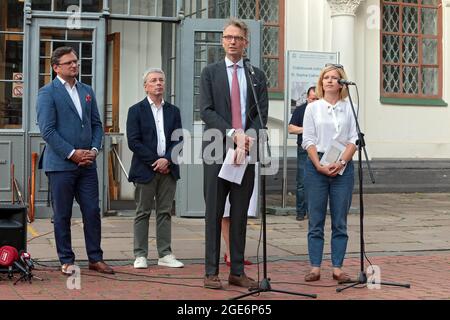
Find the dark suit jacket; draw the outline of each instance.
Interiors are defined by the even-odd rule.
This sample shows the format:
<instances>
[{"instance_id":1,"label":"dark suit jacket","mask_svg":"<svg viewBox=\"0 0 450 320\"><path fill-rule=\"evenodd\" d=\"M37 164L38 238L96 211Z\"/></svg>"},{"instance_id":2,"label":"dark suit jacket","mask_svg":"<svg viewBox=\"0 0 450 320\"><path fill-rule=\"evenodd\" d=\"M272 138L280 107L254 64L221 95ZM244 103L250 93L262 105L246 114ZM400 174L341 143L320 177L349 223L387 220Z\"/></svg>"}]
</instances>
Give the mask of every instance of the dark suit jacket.
<instances>
[{"instance_id":1,"label":"dark suit jacket","mask_svg":"<svg viewBox=\"0 0 450 320\"><path fill-rule=\"evenodd\" d=\"M220 130L225 137L227 129L232 129L231 99L228 80L225 60L209 65L203 69L201 77L200 96L201 119L205 122L205 130L213 128ZM264 73L259 68L254 68L255 74L255 89L259 102L264 127L266 126L268 115L268 98L266 80ZM254 129L258 132L261 127L255 102L251 89L251 84L246 70L247 90L246 117L246 126L245 130Z\"/></svg>"},{"instance_id":2,"label":"dark suit jacket","mask_svg":"<svg viewBox=\"0 0 450 320\"><path fill-rule=\"evenodd\" d=\"M128 146L133 153L129 176L129 181L139 183L147 183L151 181L156 174L151 165L160 158L157 153L157 147L158 141L155 120L149 103L147 97L130 108L128 112L127 121L127 134ZM177 107L165 101L163 107L164 130L166 143L166 152L163 157L170 161L170 174L177 180L180 178L178 165L173 163L171 157L172 150L181 141L172 141L171 137L174 130L182 128L180 112Z\"/></svg>"},{"instance_id":3,"label":"dark suit jacket","mask_svg":"<svg viewBox=\"0 0 450 320\"><path fill-rule=\"evenodd\" d=\"M91 87L80 82L76 83L82 109L82 119L81 119L71 98L67 91L58 78L55 78L52 82L46 85L39 90L37 102L37 119L41 134L46 143L45 149L40 159L40 167L46 171L69 171L78 169L77 164L66 158L73 149L90 149L94 147L100 150L102 144L103 130L94 93ZM93 165L95 168L95 161Z\"/></svg>"}]
</instances>

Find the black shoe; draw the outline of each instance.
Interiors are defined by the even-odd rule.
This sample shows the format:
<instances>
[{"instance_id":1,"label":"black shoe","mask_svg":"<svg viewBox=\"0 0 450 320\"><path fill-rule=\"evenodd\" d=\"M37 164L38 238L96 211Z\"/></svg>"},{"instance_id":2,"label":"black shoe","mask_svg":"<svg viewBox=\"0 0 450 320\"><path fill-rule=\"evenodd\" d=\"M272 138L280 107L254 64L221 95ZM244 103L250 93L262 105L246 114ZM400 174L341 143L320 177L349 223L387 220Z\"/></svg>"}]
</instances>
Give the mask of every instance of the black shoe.
<instances>
[{"instance_id":1,"label":"black shoe","mask_svg":"<svg viewBox=\"0 0 450 320\"><path fill-rule=\"evenodd\" d=\"M297 216L296 219L297 221L301 221L305 220L305 217L303 216Z\"/></svg>"}]
</instances>

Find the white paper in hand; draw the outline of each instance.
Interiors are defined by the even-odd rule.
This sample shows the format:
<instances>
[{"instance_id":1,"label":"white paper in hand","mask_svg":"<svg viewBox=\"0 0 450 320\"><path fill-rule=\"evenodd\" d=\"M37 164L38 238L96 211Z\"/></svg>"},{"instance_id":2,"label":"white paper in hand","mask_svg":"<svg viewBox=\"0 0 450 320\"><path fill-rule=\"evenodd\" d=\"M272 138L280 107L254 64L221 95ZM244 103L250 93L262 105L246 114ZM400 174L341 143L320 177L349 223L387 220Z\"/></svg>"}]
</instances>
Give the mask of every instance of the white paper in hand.
<instances>
[{"instance_id":1,"label":"white paper in hand","mask_svg":"<svg viewBox=\"0 0 450 320\"><path fill-rule=\"evenodd\" d=\"M233 160L234 162L234 156L235 150L230 148L227 153L225 160L222 166L218 176L219 177L225 180L241 185L244 173L249 161L250 157L247 156L243 164L239 165L234 165Z\"/></svg>"},{"instance_id":2,"label":"white paper in hand","mask_svg":"<svg viewBox=\"0 0 450 320\"><path fill-rule=\"evenodd\" d=\"M339 161L346 148L345 145L344 145L337 141L333 139L328 148L325 152L320 161L321 166L322 165L328 165ZM337 174L342 175L346 167L345 165L340 172Z\"/></svg>"}]
</instances>

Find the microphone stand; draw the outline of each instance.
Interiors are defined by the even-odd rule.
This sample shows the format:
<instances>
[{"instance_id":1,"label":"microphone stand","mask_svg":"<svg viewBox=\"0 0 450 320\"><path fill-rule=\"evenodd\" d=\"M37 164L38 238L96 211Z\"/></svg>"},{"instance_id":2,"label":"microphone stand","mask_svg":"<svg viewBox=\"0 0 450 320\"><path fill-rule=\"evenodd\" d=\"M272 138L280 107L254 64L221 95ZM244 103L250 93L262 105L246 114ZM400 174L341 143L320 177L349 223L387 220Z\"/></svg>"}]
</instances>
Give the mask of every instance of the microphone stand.
<instances>
[{"instance_id":1,"label":"microphone stand","mask_svg":"<svg viewBox=\"0 0 450 320\"><path fill-rule=\"evenodd\" d=\"M366 286L368 281L367 275L365 271L364 260L365 249L364 236L364 213L363 190L363 181L362 158L362 151L364 150L365 157L372 183L376 183L368 160L367 152L365 148L366 144L364 139L364 135L361 131L358 120L348 86L349 86L349 83L344 83L349 93L349 100L354 118L355 120L358 139L356 143L358 147L358 167L359 189L360 215L360 272L356 281L347 281L342 283L351 283L343 288L337 288L335 292L341 292L349 288L355 287L360 284ZM371 283L376 284L409 288L410 288L410 284L404 284L388 282L380 282L375 280Z\"/></svg>"},{"instance_id":2,"label":"microphone stand","mask_svg":"<svg viewBox=\"0 0 450 320\"><path fill-rule=\"evenodd\" d=\"M262 203L261 210L263 233L263 278L259 284L259 287L255 289L251 288L249 290L250 292L230 299L233 300L237 300L252 295L258 294L262 292L275 292L308 297L313 298L317 298L317 294L307 294L274 289L271 286L270 281L271 279L267 277L267 243L266 220L266 174L260 174L262 190ZM258 141L258 152L262 148L262 152L257 153L261 155L261 167L266 166L264 147L264 142L267 147L267 152L270 160L271 154L266 129L263 122L258 98L256 94L253 75L254 75L253 69L251 68L252 72L249 71L250 68L245 68L248 78L250 81L253 97L255 102L259 118L260 125L262 129L260 131L261 137ZM259 142L259 141L261 141L261 147Z\"/></svg>"}]
</instances>

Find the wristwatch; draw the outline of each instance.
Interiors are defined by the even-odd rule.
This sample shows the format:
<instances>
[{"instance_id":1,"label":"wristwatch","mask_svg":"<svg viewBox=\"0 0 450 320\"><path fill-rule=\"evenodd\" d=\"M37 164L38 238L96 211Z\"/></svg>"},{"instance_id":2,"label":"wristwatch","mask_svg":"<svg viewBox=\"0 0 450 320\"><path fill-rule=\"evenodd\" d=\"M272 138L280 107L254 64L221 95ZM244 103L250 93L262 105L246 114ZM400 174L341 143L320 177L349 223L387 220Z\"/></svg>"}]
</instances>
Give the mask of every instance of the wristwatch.
<instances>
[{"instance_id":1,"label":"wristwatch","mask_svg":"<svg viewBox=\"0 0 450 320\"><path fill-rule=\"evenodd\" d=\"M339 163L340 161L340 165L341 163L344 167L345 166L347 162L343 159L340 159Z\"/></svg>"}]
</instances>

